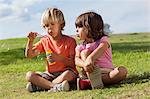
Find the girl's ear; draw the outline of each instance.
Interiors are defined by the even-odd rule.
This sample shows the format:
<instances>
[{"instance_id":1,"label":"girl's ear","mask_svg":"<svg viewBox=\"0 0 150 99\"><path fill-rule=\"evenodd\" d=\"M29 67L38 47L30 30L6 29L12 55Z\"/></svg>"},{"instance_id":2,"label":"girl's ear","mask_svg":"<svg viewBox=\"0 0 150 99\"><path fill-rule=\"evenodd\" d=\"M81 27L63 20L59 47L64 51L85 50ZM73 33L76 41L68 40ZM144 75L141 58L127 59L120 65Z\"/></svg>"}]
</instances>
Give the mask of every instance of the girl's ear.
<instances>
[{"instance_id":1,"label":"girl's ear","mask_svg":"<svg viewBox=\"0 0 150 99\"><path fill-rule=\"evenodd\" d=\"M88 29L86 28L83 29L84 35L85 33L88 38L89 36Z\"/></svg>"},{"instance_id":2,"label":"girl's ear","mask_svg":"<svg viewBox=\"0 0 150 99\"><path fill-rule=\"evenodd\" d=\"M88 34L88 29L86 28L85 27L83 31L87 34Z\"/></svg>"},{"instance_id":3,"label":"girl's ear","mask_svg":"<svg viewBox=\"0 0 150 99\"><path fill-rule=\"evenodd\" d=\"M84 34L85 32L88 38L92 38L92 35L90 31L86 28L84 30Z\"/></svg>"}]
</instances>

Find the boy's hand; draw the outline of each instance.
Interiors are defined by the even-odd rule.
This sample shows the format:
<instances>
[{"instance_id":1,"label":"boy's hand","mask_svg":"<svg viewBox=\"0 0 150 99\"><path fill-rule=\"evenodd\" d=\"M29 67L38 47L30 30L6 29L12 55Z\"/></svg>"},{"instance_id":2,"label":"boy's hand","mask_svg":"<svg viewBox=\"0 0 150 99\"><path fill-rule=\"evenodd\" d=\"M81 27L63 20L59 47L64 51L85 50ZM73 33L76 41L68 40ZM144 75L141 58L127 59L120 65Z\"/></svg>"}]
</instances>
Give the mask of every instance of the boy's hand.
<instances>
[{"instance_id":1,"label":"boy's hand","mask_svg":"<svg viewBox=\"0 0 150 99\"><path fill-rule=\"evenodd\" d=\"M30 41L32 41L36 38L37 34L37 32L29 32L28 36L26 37L28 37Z\"/></svg>"},{"instance_id":2,"label":"boy's hand","mask_svg":"<svg viewBox=\"0 0 150 99\"><path fill-rule=\"evenodd\" d=\"M56 61L60 61L61 60L60 57L61 59L60 55L59 55L55 53L51 53L51 55L50 55L46 58Z\"/></svg>"}]
</instances>

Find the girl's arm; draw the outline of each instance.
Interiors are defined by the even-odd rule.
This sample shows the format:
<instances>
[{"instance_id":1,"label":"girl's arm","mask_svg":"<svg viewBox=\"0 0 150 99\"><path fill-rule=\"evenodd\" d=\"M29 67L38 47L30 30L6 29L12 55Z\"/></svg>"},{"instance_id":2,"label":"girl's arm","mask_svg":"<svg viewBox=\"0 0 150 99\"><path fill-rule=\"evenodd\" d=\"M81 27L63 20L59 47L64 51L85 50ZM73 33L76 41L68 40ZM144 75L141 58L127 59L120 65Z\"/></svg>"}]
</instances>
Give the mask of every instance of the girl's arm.
<instances>
[{"instance_id":1,"label":"girl's arm","mask_svg":"<svg viewBox=\"0 0 150 99\"><path fill-rule=\"evenodd\" d=\"M38 55L40 52L33 47L33 42L36 36L36 33L30 32L28 36L28 39L25 52L25 56L29 58L31 58Z\"/></svg>"},{"instance_id":2,"label":"girl's arm","mask_svg":"<svg viewBox=\"0 0 150 99\"><path fill-rule=\"evenodd\" d=\"M75 65L80 67L83 68L84 66L84 61L81 59L80 52L81 51L75 50L76 53L75 58Z\"/></svg>"},{"instance_id":3,"label":"girl's arm","mask_svg":"<svg viewBox=\"0 0 150 99\"><path fill-rule=\"evenodd\" d=\"M89 73L91 73L92 72L94 68L93 68L95 60L104 53L104 52L108 47L108 43L100 43L98 47L87 57L84 63L84 70L88 72Z\"/></svg>"},{"instance_id":4,"label":"girl's arm","mask_svg":"<svg viewBox=\"0 0 150 99\"><path fill-rule=\"evenodd\" d=\"M105 51L109 46L110 45L106 42L101 42L103 43L100 43L98 47L87 57L86 62L89 62L87 61L92 60L94 63L95 61L98 57L102 56Z\"/></svg>"},{"instance_id":5,"label":"girl's arm","mask_svg":"<svg viewBox=\"0 0 150 99\"><path fill-rule=\"evenodd\" d=\"M85 60L86 60L86 59L90 54L91 53L88 49L84 49L86 50L81 51L81 53L77 50L76 49L76 54L75 61L76 65L83 68L86 72L91 73L93 70L93 64L87 64Z\"/></svg>"}]
</instances>

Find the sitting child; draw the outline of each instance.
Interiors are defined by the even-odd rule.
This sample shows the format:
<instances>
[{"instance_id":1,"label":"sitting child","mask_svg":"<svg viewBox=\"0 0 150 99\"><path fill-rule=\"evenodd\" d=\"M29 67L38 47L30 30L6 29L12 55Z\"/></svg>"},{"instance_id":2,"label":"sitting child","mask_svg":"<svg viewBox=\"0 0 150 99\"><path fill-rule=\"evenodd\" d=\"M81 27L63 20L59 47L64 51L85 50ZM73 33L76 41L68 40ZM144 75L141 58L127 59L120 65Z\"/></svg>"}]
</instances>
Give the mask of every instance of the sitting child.
<instances>
[{"instance_id":1,"label":"sitting child","mask_svg":"<svg viewBox=\"0 0 150 99\"><path fill-rule=\"evenodd\" d=\"M76 49L75 62L76 66L80 67L84 70L82 71L85 77L88 74L92 73L95 67L96 66L100 68L102 75L102 80L104 84L104 85L117 83L125 79L127 74L127 70L124 66L118 67L115 68L112 63L112 52L111 45L109 41L108 37L105 33L104 35L104 24L101 16L98 14L94 12L86 12L88 13L84 13L77 17L75 24L76 26L76 31L78 36L82 41L83 39L83 43L79 45L77 45ZM81 90L89 88L91 85L90 80L88 79L77 79L78 89L82 89ZM96 78L99 79L101 78Z\"/></svg>"},{"instance_id":2,"label":"sitting child","mask_svg":"<svg viewBox=\"0 0 150 99\"><path fill-rule=\"evenodd\" d=\"M76 69L74 61L75 54L76 40L71 37L62 34L62 31L65 25L65 22L63 14L59 9L55 8L50 8L46 9L41 18L41 24L46 31L47 33L47 35L46 35L40 39L40 41L33 45L34 40L38 34L39 33L34 32L30 32L28 35L28 40L26 50L26 54L25 52L26 57L27 57L31 58L40 54L45 53L47 56L47 62L46 71L42 73L39 73L31 71L27 72L26 77L27 81L29 82L26 87L29 92L32 92L44 90L49 90L49 92L66 91L68 91L70 88L68 82L76 81L77 76L78 78L78 73Z\"/></svg>"}]
</instances>

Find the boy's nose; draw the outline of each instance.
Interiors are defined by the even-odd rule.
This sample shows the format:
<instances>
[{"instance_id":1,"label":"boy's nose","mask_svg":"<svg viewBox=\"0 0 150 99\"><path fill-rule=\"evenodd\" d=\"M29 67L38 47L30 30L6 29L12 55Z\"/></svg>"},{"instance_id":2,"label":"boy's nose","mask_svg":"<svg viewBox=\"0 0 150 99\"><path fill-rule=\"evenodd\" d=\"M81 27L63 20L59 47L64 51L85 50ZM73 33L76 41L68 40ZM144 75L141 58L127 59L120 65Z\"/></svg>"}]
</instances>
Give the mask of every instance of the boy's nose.
<instances>
[{"instance_id":1,"label":"boy's nose","mask_svg":"<svg viewBox=\"0 0 150 99\"><path fill-rule=\"evenodd\" d=\"M48 30L51 30L50 26L49 28L48 26Z\"/></svg>"}]
</instances>

